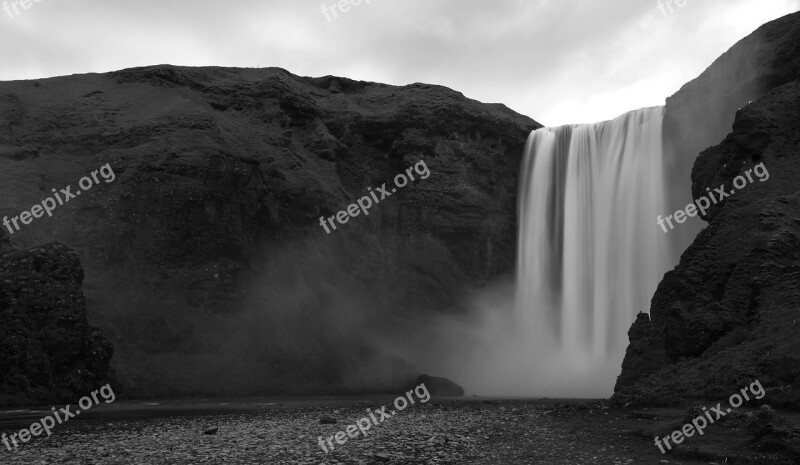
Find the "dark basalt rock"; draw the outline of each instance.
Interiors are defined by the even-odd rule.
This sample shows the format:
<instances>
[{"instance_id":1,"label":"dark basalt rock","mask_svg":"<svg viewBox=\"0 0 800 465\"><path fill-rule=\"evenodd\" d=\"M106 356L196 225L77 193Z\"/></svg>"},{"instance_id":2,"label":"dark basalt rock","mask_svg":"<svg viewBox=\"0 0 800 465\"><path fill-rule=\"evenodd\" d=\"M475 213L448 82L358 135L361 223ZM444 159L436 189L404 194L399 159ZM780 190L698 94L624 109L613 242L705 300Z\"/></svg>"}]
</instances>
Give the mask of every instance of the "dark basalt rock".
<instances>
[{"instance_id":1,"label":"dark basalt rock","mask_svg":"<svg viewBox=\"0 0 800 465\"><path fill-rule=\"evenodd\" d=\"M0 182L0 195L8 212L26 210L48 189L74 184L88 172L109 162L116 174L114 183L102 184L13 236L22 247L57 240L79 252L85 272L88 316L114 340L116 369L131 395L344 393L370 391L395 392L420 373L373 342L434 312L459 312L462 295L499 275L513 271L516 255L516 202L519 165L528 133L541 125L498 104L482 104L444 87L420 84L399 87L335 77L305 78L277 69L192 68L159 65L108 73L0 83L0 147L36 147L38 157L13 155L4 176L16 183ZM384 183L391 189L394 177L410 168L423 159L432 174L427 180L417 179L329 235L319 224L320 216L331 217Z\"/></svg>"},{"instance_id":2,"label":"dark basalt rock","mask_svg":"<svg viewBox=\"0 0 800 465\"><path fill-rule=\"evenodd\" d=\"M698 77L684 85L677 93L667 99L663 126L667 177L672 183L683 187L669 201L668 213L683 208L695 198L690 191L690 174L698 154L705 149L718 143L730 133L737 110L766 94L770 89L800 79L800 13L794 13L763 25L747 37L741 40L722 55ZM697 216L670 233L676 257L685 250L705 223ZM764 143L764 133L748 131L749 140L740 142L753 146L748 149L757 152ZM739 119L737 124L747 124L745 120Z\"/></svg>"},{"instance_id":3,"label":"dark basalt rock","mask_svg":"<svg viewBox=\"0 0 800 465\"><path fill-rule=\"evenodd\" d=\"M424 374L418 377L416 386L423 383L432 397L460 397L464 395L465 391L460 385L446 378L435 377Z\"/></svg>"},{"instance_id":4,"label":"dark basalt rock","mask_svg":"<svg viewBox=\"0 0 800 465\"><path fill-rule=\"evenodd\" d=\"M36 158L39 154L38 150L34 147L28 146L24 147L4 146L0 146L0 158L9 158L13 160L20 161L29 158Z\"/></svg>"},{"instance_id":5,"label":"dark basalt rock","mask_svg":"<svg viewBox=\"0 0 800 465\"><path fill-rule=\"evenodd\" d=\"M0 255L3 255L15 250L17 250L17 246L16 248L11 241L8 233L6 233L4 229L0 229Z\"/></svg>"},{"instance_id":6,"label":"dark basalt rock","mask_svg":"<svg viewBox=\"0 0 800 465\"><path fill-rule=\"evenodd\" d=\"M121 390L112 379L109 365L113 350L109 340L88 323L82 288L83 274L77 254L61 244L53 243L20 251L13 251L0 234L0 343L0 407L52 403L72 403L111 381L116 393Z\"/></svg>"},{"instance_id":7,"label":"dark basalt rock","mask_svg":"<svg viewBox=\"0 0 800 465\"><path fill-rule=\"evenodd\" d=\"M615 391L615 398L624 402L657 404L674 403L680 398L724 398L757 379L767 389L767 397L759 402L782 407L800 408L800 343L797 310L800 299L800 153L800 84L800 79L776 88L763 97L738 111L732 133L720 144L704 151L698 158L693 171L693 193L698 196L724 183L726 193L733 189L732 180L762 162L770 175L762 182L753 174L754 181L720 203L707 217L710 222L684 254L678 267L666 275L653 297L650 318L641 314L629 332L631 341Z\"/></svg>"},{"instance_id":8,"label":"dark basalt rock","mask_svg":"<svg viewBox=\"0 0 800 465\"><path fill-rule=\"evenodd\" d=\"M796 388L786 388L798 375L795 343L791 343L795 319L790 309L795 307L798 225L797 194L797 83L800 76L800 13L795 13L764 25L720 57L706 71L667 100L664 127L665 144L672 178L687 171L687 166L693 164L691 189L672 205L677 209L725 184L728 193L733 179L762 161L771 175L767 182L756 181L708 210L704 218L708 223L682 255L679 266L665 275L651 302L650 316L641 313L629 331L630 344L615 389L615 400L660 405L673 405L688 397L709 398L727 396L741 386L757 379L770 388L770 403L797 406ZM700 219L695 225L669 232L691 237L700 227ZM722 140L720 144L694 156L706 147Z\"/></svg>"}]
</instances>

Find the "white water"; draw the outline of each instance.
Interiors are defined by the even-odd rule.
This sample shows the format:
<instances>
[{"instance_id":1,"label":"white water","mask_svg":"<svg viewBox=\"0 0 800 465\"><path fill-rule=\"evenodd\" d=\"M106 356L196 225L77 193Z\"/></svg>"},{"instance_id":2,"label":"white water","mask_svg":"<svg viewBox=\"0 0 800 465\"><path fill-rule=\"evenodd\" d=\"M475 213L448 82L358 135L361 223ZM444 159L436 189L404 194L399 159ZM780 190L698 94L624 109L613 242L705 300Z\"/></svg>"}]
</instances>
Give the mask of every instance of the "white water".
<instances>
[{"instance_id":1,"label":"white water","mask_svg":"<svg viewBox=\"0 0 800 465\"><path fill-rule=\"evenodd\" d=\"M547 397L610 397L628 344L627 333L638 312L648 312L652 293L672 263L667 241L672 239L656 223L656 216L667 214L665 188L686 189L685 182L674 187L665 185L661 135L663 107L636 110L609 122L539 129L530 135L521 170L519 204L518 270L515 284L499 282L469 298L475 307L469 318L452 317L433 322L431 333L411 335L403 331L405 346L415 353L407 358L424 361L421 369L441 374L462 384L469 394Z\"/></svg>"},{"instance_id":2,"label":"white water","mask_svg":"<svg viewBox=\"0 0 800 465\"><path fill-rule=\"evenodd\" d=\"M666 233L656 225L656 216L667 212L661 138L663 106L633 111L607 122L539 129L530 134L522 167L519 204L519 246L516 300L516 337L526 337L529 343L518 348L530 352L531 362L523 369L536 378L534 395L585 396L606 396L611 394L628 344L627 332L638 312L648 312L651 296L670 263Z\"/></svg>"}]
</instances>

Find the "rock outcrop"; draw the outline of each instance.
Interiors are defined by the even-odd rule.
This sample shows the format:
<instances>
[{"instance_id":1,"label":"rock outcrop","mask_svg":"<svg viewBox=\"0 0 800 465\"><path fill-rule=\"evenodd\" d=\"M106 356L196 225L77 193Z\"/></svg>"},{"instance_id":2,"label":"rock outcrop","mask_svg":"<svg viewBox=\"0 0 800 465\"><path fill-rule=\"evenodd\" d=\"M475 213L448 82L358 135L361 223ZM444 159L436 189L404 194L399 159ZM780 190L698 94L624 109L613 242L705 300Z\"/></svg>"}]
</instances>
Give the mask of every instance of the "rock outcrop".
<instances>
[{"instance_id":1,"label":"rock outcrop","mask_svg":"<svg viewBox=\"0 0 800 465\"><path fill-rule=\"evenodd\" d=\"M519 162L528 133L541 125L498 104L482 104L444 87L420 84L398 87L333 77L301 78L280 69L189 68L161 65L108 73L0 83L0 194L6 214L18 214L54 189L76 184L81 177L109 162L116 175L114 182L103 183L12 236L23 247L58 240L79 252L86 274L85 289L89 318L113 340L118 374L133 395L212 393L290 393L380 390L393 391L420 375L409 363L381 350L374 341L433 312L458 312L461 297L469 290L514 269L516 236L516 199ZM416 180L328 235L320 225L320 217L330 217L384 183L391 187L395 176L423 160L431 177Z\"/></svg>"},{"instance_id":2,"label":"rock outcrop","mask_svg":"<svg viewBox=\"0 0 800 465\"><path fill-rule=\"evenodd\" d=\"M88 324L84 295L82 291L83 272L77 254L61 244L52 243L18 252L3 244L6 234L0 234L0 407L14 405L54 403L72 403L109 382L115 383L109 365L113 350L110 343L99 331Z\"/></svg>"},{"instance_id":3,"label":"rock outcrop","mask_svg":"<svg viewBox=\"0 0 800 465\"><path fill-rule=\"evenodd\" d=\"M671 183L680 187L669 201L668 213L683 208L693 200L690 190L690 174L696 158L701 151L720 142L729 133L737 110L766 94L769 90L800 78L800 11L765 24L747 37L742 39L721 56L699 76L685 85L675 94L666 100L664 123L664 139L667 176ZM694 217L670 234L673 256L677 257L686 249L705 224L699 217Z\"/></svg>"},{"instance_id":4,"label":"rock outcrop","mask_svg":"<svg viewBox=\"0 0 800 465\"><path fill-rule=\"evenodd\" d=\"M737 112L731 133L721 144L703 151L696 160L692 174L692 193L697 199L724 184L726 192L736 191L711 208L705 216L709 223L683 255L677 268L667 273L653 297L650 316L641 314L629 332L631 341L616 388L615 396L619 401L652 404L672 404L686 398L723 399L757 379L767 389L767 397L761 401L776 406L800 408L800 340L797 336L800 302L800 98L800 79L780 86ZM752 170L761 163L769 175L756 176ZM743 186L741 179L753 178Z\"/></svg>"},{"instance_id":5,"label":"rock outcrop","mask_svg":"<svg viewBox=\"0 0 800 465\"><path fill-rule=\"evenodd\" d=\"M417 386L423 383L431 396L436 397L463 397L465 392L462 386L451 380L446 378L432 376L424 374L419 376L417 379Z\"/></svg>"}]
</instances>

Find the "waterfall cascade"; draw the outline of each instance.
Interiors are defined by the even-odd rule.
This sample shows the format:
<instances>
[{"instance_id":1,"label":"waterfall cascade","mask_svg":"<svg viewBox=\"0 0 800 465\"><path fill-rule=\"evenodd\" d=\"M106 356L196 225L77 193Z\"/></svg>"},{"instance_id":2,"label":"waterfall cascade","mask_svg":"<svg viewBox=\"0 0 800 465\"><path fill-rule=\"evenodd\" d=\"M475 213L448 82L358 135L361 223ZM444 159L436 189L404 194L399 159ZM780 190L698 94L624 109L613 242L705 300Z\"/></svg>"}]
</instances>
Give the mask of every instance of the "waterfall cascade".
<instances>
[{"instance_id":1,"label":"waterfall cascade","mask_svg":"<svg viewBox=\"0 0 800 465\"><path fill-rule=\"evenodd\" d=\"M597 383L588 394L607 395L611 393L628 343L627 332L637 313L649 311L650 299L671 262L666 234L656 224L656 216L667 212L662 143L663 106L631 111L609 122L538 129L529 136L520 178L517 292L517 326L535 341L536 351L546 350L560 360L561 368L571 374L558 373L552 387L567 379Z\"/></svg>"}]
</instances>

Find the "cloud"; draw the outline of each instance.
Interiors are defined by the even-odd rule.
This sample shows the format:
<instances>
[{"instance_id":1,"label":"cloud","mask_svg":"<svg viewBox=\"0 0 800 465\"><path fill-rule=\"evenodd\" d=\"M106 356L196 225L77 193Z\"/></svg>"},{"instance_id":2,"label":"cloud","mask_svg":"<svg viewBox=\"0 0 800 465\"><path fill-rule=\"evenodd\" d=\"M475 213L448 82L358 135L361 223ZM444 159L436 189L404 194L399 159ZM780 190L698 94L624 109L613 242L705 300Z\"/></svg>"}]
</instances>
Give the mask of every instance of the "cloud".
<instances>
[{"instance_id":1,"label":"cloud","mask_svg":"<svg viewBox=\"0 0 800 465\"><path fill-rule=\"evenodd\" d=\"M665 98L698 74L729 47L763 23L800 9L800 0L702 0L692 0L664 15L655 1L527 0L407 2L399 0L365 0L329 21L322 11L323 3L333 9L335 0L256 1L229 2L198 0L107 2L51 0L33 4L13 17L0 11L0 42L3 46L0 80L27 79L78 73L99 72L160 63L196 66L279 66L299 75L318 76L330 74L400 85L421 81L444 85L484 102L499 102L549 125L609 119L631 109L662 104Z\"/></svg>"}]
</instances>

